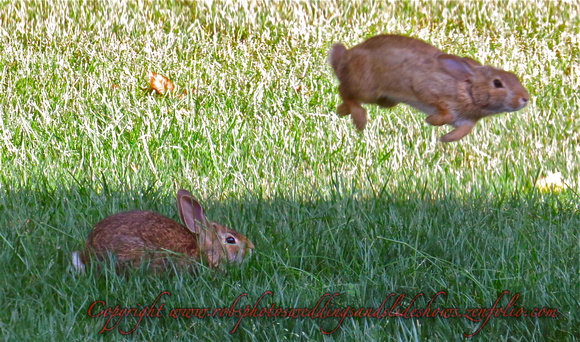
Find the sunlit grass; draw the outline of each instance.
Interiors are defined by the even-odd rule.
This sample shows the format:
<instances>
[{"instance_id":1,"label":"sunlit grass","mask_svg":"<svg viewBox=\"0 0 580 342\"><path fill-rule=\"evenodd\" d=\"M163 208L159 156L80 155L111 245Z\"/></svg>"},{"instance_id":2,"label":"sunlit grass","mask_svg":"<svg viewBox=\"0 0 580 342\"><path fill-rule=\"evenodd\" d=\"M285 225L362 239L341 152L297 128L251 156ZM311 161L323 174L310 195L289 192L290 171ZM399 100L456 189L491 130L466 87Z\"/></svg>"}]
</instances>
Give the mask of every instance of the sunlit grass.
<instances>
[{"instance_id":1,"label":"sunlit grass","mask_svg":"<svg viewBox=\"0 0 580 342\"><path fill-rule=\"evenodd\" d=\"M88 317L88 306L97 299L127 307L152 302L164 289L170 291L167 307L225 307L245 291L253 301L268 289L275 293L267 302L286 307L312 307L325 292L341 292L337 306L377 307L390 292L432 295L443 289L449 294L438 305L449 308L490 307L503 290L520 293L520 306L559 308L560 319L492 319L478 335L486 340L570 340L577 339L580 248L578 243L580 166L579 81L579 5L574 2L308 2L133 2L115 1L17 2L5 1L0 6L0 259L5 266L0 271L0 335L7 340L124 339L117 331L98 335L105 321ZM471 134L457 143L442 145L437 139L451 128L427 126L422 113L403 105L390 110L367 106L370 121L364 133L357 133L349 119L341 119L334 113L339 100L336 80L326 59L333 41L352 46L373 35L384 32L405 34L423 39L446 51L516 72L532 96L525 110L482 120ZM171 278L137 274L128 280L113 274L78 276L71 271L70 254L81 248L92 225L109 214L136 208L154 210L177 219L174 196L178 188L190 189L205 205L211 218L247 234L258 250L244 266L219 275L203 269L197 277L186 275ZM146 319L133 335L140 340L189 339L202 336L212 340L243 339L450 340L476 330L478 325L463 319L346 319L334 335L326 336L319 331L336 325L336 320L284 319L244 319L235 335L229 335L235 319L178 320ZM148 96L146 69L169 77L186 96ZM559 171L565 188L556 194L537 190L536 179Z\"/></svg>"}]
</instances>

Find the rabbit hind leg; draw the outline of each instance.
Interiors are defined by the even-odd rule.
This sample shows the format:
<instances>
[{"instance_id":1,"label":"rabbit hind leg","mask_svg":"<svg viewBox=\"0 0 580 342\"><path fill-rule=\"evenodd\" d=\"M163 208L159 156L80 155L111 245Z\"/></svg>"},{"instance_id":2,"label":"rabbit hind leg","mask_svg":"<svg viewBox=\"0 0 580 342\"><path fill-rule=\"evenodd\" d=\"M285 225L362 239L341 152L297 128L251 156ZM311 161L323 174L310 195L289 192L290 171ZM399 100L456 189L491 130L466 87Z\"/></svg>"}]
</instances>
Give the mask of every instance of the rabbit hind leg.
<instances>
[{"instance_id":1,"label":"rabbit hind leg","mask_svg":"<svg viewBox=\"0 0 580 342\"><path fill-rule=\"evenodd\" d=\"M349 106L345 103L341 103L337 108L337 114L342 117L343 116L345 116L350 115L351 111Z\"/></svg>"},{"instance_id":2,"label":"rabbit hind leg","mask_svg":"<svg viewBox=\"0 0 580 342\"><path fill-rule=\"evenodd\" d=\"M367 113L365 109L361 105L359 102L352 100L345 100L341 106L344 106L346 114L350 113L352 119L355 126L359 131L363 131L366 125L367 121ZM342 108L339 105L339 110ZM339 116L341 114L339 111Z\"/></svg>"},{"instance_id":3,"label":"rabbit hind leg","mask_svg":"<svg viewBox=\"0 0 580 342\"><path fill-rule=\"evenodd\" d=\"M356 101L352 100L344 100L344 102L338 106L337 111L338 116L345 116L350 114L352 118L353 122L355 126L359 131L363 131L366 125L367 121L367 114L365 109L361 105L361 104Z\"/></svg>"},{"instance_id":4,"label":"rabbit hind leg","mask_svg":"<svg viewBox=\"0 0 580 342\"><path fill-rule=\"evenodd\" d=\"M365 128L367 121L367 115L366 111L360 104L356 103L354 103L356 104L351 106L351 116L354 124L357 129L362 132Z\"/></svg>"}]
</instances>

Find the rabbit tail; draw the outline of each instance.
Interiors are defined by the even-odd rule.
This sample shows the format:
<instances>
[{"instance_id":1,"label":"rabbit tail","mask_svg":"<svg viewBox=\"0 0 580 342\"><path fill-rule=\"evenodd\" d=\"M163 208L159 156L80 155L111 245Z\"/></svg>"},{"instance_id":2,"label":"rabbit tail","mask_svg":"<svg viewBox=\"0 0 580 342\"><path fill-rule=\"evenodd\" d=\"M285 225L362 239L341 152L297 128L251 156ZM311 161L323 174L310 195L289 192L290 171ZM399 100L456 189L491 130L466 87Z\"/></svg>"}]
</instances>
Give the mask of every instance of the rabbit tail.
<instances>
[{"instance_id":1,"label":"rabbit tail","mask_svg":"<svg viewBox=\"0 0 580 342\"><path fill-rule=\"evenodd\" d=\"M80 253L78 251L74 251L72 255L72 261L73 265L77 272L84 274L85 272L85 266L82 260Z\"/></svg>"},{"instance_id":2,"label":"rabbit tail","mask_svg":"<svg viewBox=\"0 0 580 342\"><path fill-rule=\"evenodd\" d=\"M344 61L344 56L347 50L343 44L338 43L334 44L329 52L329 61L338 79L341 80L342 72L344 64L343 59Z\"/></svg>"}]
</instances>

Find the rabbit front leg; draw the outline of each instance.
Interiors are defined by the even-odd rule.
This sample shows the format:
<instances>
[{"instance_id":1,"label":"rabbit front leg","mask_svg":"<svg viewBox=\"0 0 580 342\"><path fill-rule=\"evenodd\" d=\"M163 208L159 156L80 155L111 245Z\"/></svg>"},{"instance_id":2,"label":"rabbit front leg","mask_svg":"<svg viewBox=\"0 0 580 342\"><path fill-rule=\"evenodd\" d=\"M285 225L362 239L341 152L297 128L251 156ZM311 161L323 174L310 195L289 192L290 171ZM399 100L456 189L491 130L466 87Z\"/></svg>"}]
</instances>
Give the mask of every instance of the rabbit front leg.
<instances>
[{"instance_id":1,"label":"rabbit front leg","mask_svg":"<svg viewBox=\"0 0 580 342\"><path fill-rule=\"evenodd\" d=\"M440 139L441 142L450 142L457 141L461 139L465 136L470 133L475 124L475 122L469 121L464 121L459 125L455 126L455 129L448 133L442 136Z\"/></svg>"},{"instance_id":2,"label":"rabbit front leg","mask_svg":"<svg viewBox=\"0 0 580 342\"><path fill-rule=\"evenodd\" d=\"M435 114L430 115L426 118L426 122L434 126L441 126L443 125L452 123L454 118L453 114L449 111L447 105L443 104L439 104L441 105L437 105L438 112Z\"/></svg>"}]
</instances>

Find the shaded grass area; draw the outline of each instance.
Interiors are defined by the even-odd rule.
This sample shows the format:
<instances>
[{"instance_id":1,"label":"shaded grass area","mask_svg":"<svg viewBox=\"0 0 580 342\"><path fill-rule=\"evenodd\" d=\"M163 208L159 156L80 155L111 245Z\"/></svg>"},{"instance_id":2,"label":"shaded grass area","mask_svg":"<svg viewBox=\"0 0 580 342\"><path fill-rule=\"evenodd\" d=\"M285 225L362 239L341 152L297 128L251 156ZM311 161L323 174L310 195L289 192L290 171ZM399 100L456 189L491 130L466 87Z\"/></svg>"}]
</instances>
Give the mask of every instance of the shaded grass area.
<instances>
[{"instance_id":1,"label":"shaded grass area","mask_svg":"<svg viewBox=\"0 0 580 342\"><path fill-rule=\"evenodd\" d=\"M172 294L164 299L167 307L226 307L245 291L244 305L252 304L268 289L274 293L263 302L284 307L313 307L324 293L339 292L335 307L378 307L389 293L405 294L404 307L419 293L425 293L415 307L423 307L440 290L448 294L434 302L442 308L489 308L504 290L519 294L518 308L558 308L560 318L492 318L476 337L485 340L577 340L579 277L578 151L579 7L574 2L399 2L395 3L299 2L236 3L178 2L4 2L0 3L0 255L0 272L0 336L7 340L121 340L127 337L116 331L98 335L106 321L86 315L91 304L98 300L123 307L147 306L165 289ZM469 136L455 144L441 145L436 139L450 129L427 126L423 115L404 105L388 110L368 106L370 121L364 134L356 134L349 119L339 119L334 112L339 99L326 55L331 43L339 41L350 47L382 31L405 34L426 40L450 53L464 55L517 73L533 97L525 110L483 120ZM80 249L92 225L110 214L129 209L154 210L178 220L174 196L177 188L187 188L202 201L211 218L248 235L258 250L241 268L218 273L202 268L196 276L181 274L171 277L155 276L139 271L127 280L108 270L80 277L71 270L71 252ZM129 339L158 340L204 338L210 340L322 339L373 340L460 340L481 325L463 318L398 319L346 318L332 336L320 333L338 326L339 319L244 318L235 334L228 334L237 322L234 318L182 319L145 318ZM146 94L146 68L170 77L186 97L153 97ZM535 180L549 171L561 171L568 188L560 193L539 193L534 187ZM134 319L120 321L124 331L132 329Z\"/></svg>"},{"instance_id":2,"label":"shaded grass area","mask_svg":"<svg viewBox=\"0 0 580 342\"><path fill-rule=\"evenodd\" d=\"M4 301L13 309L1 318L4 336L60 338L92 337L123 338L116 329L104 336L97 336L107 319L87 317L89 306L99 299L107 305L97 304L92 314L110 306L133 307L150 305L161 292L170 291L164 300L167 309L163 318L144 318L133 336L140 339L206 336L210 338L253 339L271 337L322 339L320 330L333 331L340 319L243 318L235 334L229 335L239 318L177 319L168 316L171 308L229 308L240 294L247 293L237 307L252 306L265 291L273 291L257 307L312 308L324 293L341 293L332 302L335 308L378 308L390 293L407 295L399 310L405 309L416 295L424 293L411 308L424 308L433 295L443 290L447 294L434 301L433 307L458 308L463 314L467 308L490 308L504 290L510 291L499 304L504 308L513 295L520 293L517 308L558 308L559 318L491 318L479 334L485 339L495 336L518 339L533 336L551 339L570 338L575 335L573 324L577 316L578 268L575 231L580 219L576 210L553 197L515 195L500 202L488 199L433 198L430 193L383 192L377 196L348 191L336 191L328 201L316 196L299 200L286 198L260 199L253 197L206 204L210 217L250 235L259 249L241 269L229 268L221 274L202 268L197 276L186 274L167 277L138 272L127 279L117 276L112 268L82 276L71 271L70 252L79 248L86 231L93 217L102 217L101 210L113 212L135 208L156 210L178 220L173 198L150 193L95 193L82 188L44 193L18 191L3 196L11 203L29 203L20 208L2 207L14 216L2 218L15 229L2 233L2 240L11 242L1 256L7 266L1 275ZM364 338L383 339L389 336L406 340L419 336L435 338L460 338L462 333L474 333L480 325L463 318L423 318L419 320L396 318L347 318L331 337L336 338ZM122 331L130 331L137 323L136 318L119 322ZM45 208L32 215L33 208ZM77 199L72 203L61 199ZM386 302L394 305L394 298Z\"/></svg>"}]
</instances>

